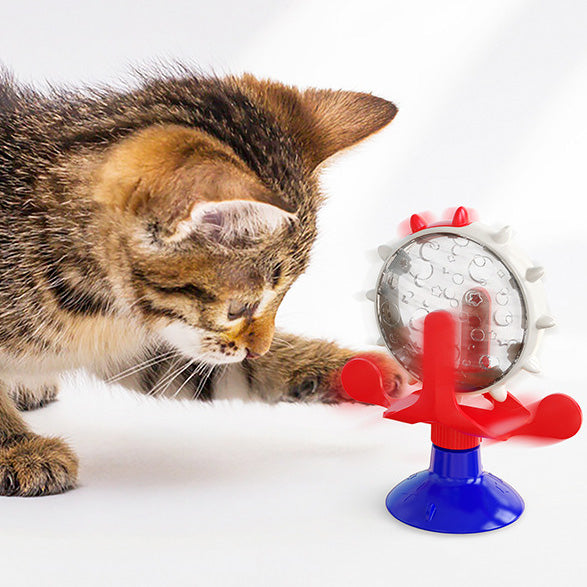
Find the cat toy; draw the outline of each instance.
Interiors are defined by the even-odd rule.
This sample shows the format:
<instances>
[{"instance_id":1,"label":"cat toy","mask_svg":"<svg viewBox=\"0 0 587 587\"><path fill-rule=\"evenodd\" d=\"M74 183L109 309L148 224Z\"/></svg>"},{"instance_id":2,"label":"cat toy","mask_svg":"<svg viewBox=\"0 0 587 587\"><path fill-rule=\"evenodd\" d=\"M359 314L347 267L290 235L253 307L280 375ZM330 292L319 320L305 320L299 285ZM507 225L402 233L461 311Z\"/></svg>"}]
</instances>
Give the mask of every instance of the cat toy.
<instances>
[{"instance_id":1,"label":"cat toy","mask_svg":"<svg viewBox=\"0 0 587 587\"><path fill-rule=\"evenodd\" d=\"M458 207L451 220L429 225L422 216L412 215L410 222L411 234L395 245L382 245L378 252L384 262L375 289L366 295L374 303L381 340L401 366L422 384L420 389L400 399L386 396L378 366L363 356L350 360L342 371L342 386L354 400L386 407L383 417L412 424L419 422L431 423L432 449L430 467L405 479L389 492L385 503L390 513L404 523L426 530L449 533L473 533L501 528L515 521L524 511L524 501L510 485L482 469L479 446L482 438L502 441L515 436L560 440L572 437L581 427L582 415L579 405L569 396L555 393L533 403L524 404L507 391L506 383L521 370L535 373L540 371L536 350L544 332L555 324L547 308L542 280L544 269L535 265L512 241L510 227L495 231L480 223L471 221L467 209Z\"/></svg>"}]
</instances>

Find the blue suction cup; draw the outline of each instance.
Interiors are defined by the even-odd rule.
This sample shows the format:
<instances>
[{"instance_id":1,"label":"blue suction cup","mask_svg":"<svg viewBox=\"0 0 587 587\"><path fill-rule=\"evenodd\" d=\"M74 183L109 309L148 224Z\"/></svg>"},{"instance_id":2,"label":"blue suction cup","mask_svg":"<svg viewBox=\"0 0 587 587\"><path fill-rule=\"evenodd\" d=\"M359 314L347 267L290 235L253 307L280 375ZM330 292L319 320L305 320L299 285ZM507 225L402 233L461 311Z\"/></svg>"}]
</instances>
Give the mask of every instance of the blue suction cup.
<instances>
[{"instance_id":1,"label":"blue suction cup","mask_svg":"<svg viewBox=\"0 0 587 587\"><path fill-rule=\"evenodd\" d=\"M430 468L410 476L395 487L387 496L386 505L390 513L399 520L409 525L426 530L445 533L473 533L489 531L509 525L521 515L524 509L524 502L518 493L509 485L500 479L482 470L479 446L465 450L452 450L440 448L433 444Z\"/></svg>"}]
</instances>

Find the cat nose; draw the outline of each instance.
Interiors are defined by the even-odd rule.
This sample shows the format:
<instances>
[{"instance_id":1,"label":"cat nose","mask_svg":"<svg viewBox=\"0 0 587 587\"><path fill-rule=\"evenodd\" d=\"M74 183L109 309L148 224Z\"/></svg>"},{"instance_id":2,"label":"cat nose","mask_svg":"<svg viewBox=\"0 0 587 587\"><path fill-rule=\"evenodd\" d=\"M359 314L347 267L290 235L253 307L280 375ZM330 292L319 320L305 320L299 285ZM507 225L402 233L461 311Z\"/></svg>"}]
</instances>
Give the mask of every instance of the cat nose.
<instances>
[{"instance_id":1,"label":"cat nose","mask_svg":"<svg viewBox=\"0 0 587 587\"><path fill-rule=\"evenodd\" d=\"M249 359L255 359L260 357L261 355L261 354L254 352L247 348L246 350L247 350L246 358Z\"/></svg>"}]
</instances>

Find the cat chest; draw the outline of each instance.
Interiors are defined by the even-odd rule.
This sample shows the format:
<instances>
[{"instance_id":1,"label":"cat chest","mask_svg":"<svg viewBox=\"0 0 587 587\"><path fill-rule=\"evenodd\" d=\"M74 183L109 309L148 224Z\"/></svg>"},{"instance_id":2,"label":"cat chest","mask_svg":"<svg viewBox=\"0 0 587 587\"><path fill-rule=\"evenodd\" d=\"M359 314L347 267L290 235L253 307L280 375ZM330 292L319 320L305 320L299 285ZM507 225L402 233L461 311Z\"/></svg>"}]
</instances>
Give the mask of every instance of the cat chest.
<instances>
[{"instance_id":1,"label":"cat chest","mask_svg":"<svg viewBox=\"0 0 587 587\"><path fill-rule=\"evenodd\" d=\"M78 366L98 366L105 361L118 360L127 356L133 356L144 346L146 339L146 333L133 322L105 317L94 317L90 318L77 318L69 323L63 337L63 346L59 355L67 357Z\"/></svg>"}]
</instances>

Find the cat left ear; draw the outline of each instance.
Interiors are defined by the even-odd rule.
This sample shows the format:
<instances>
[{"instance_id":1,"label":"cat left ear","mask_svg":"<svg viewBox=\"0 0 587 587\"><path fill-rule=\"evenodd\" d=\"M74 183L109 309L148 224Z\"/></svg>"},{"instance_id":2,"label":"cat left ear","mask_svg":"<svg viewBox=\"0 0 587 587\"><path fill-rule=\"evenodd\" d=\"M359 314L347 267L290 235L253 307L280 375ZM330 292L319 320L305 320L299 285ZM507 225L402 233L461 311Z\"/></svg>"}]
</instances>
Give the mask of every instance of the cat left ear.
<instances>
[{"instance_id":1,"label":"cat left ear","mask_svg":"<svg viewBox=\"0 0 587 587\"><path fill-rule=\"evenodd\" d=\"M238 82L254 95L256 100L260 102L276 116L280 123L298 142L302 148L302 155L307 166L313 170L330 157L340 151L352 146L380 130L392 121L399 110L392 102L367 93L348 91L310 88L302 91L292 87L268 80L258 80L249 74L245 74Z\"/></svg>"},{"instance_id":2,"label":"cat left ear","mask_svg":"<svg viewBox=\"0 0 587 587\"><path fill-rule=\"evenodd\" d=\"M304 91L301 99L303 115L296 121L298 132L305 144L307 159L314 168L336 153L352 146L380 130L393 120L398 111L397 107L391 102L379 97L366 93L347 91L337 91L311 88Z\"/></svg>"},{"instance_id":3,"label":"cat left ear","mask_svg":"<svg viewBox=\"0 0 587 587\"><path fill-rule=\"evenodd\" d=\"M178 223L173 234L165 240L169 242L177 242L191 235L200 236L211 242L228 246L233 246L246 242L255 241L281 230L289 224L295 221L296 216L277 207L267 203L245 200L227 200L212 202L200 202L195 204L188 218Z\"/></svg>"}]
</instances>

